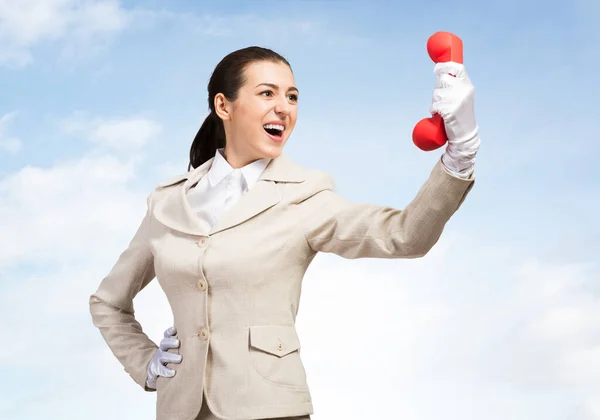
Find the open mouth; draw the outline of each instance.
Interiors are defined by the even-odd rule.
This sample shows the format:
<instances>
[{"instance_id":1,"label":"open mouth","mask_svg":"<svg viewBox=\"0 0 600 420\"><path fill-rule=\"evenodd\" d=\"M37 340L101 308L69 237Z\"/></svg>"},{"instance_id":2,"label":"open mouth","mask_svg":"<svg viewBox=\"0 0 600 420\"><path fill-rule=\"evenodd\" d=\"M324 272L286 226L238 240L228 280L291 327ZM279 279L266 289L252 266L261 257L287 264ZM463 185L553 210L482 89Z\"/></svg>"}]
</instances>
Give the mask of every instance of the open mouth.
<instances>
[{"instance_id":1,"label":"open mouth","mask_svg":"<svg viewBox=\"0 0 600 420\"><path fill-rule=\"evenodd\" d=\"M282 137L284 131L284 127L283 125L273 124L267 124L263 126L264 130L270 135L278 138Z\"/></svg>"}]
</instances>

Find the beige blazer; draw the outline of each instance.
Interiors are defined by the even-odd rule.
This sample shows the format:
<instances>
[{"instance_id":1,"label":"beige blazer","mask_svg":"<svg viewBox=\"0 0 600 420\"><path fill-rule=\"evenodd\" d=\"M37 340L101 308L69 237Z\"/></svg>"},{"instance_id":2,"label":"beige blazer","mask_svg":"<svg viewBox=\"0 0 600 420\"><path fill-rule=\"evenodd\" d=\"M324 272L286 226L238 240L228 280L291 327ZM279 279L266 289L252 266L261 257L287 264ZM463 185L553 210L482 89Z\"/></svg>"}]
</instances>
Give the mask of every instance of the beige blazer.
<instances>
[{"instance_id":1,"label":"beige blazer","mask_svg":"<svg viewBox=\"0 0 600 420\"><path fill-rule=\"evenodd\" d=\"M461 204L473 184L473 180L463 180L450 175L438 161L430 176L411 203L402 210L365 203L352 203L336 194L332 177L324 172L299 166L284 154L271 161L254 187L207 232L188 204L185 193L206 174L214 158L193 170L157 187L148 197L146 215L133 239L89 301L92 319L116 357L135 381L145 389L146 367L158 347L145 334L134 316L133 299L156 276L170 304L178 334L183 363L168 365L177 372L173 378L157 378L157 420L194 420L198 414L204 397L213 413L224 419L259 419L313 414L313 408L305 371L300 356L300 343L295 327L303 276L318 251L334 253L345 258L414 258L424 256L438 240L446 223Z\"/></svg>"}]
</instances>

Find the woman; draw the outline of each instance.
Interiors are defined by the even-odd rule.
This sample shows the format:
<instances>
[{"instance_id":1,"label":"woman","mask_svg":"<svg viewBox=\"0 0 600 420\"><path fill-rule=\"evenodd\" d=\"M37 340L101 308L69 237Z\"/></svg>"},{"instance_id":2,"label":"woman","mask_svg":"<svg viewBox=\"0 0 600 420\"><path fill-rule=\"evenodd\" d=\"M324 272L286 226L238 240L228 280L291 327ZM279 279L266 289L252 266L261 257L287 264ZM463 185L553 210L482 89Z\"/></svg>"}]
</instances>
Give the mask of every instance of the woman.
<instances>
[{"instance_id":1,"label":"woman","mask_svg":"<svg viewBox=\"0 0 600 420\"><path fill-rule=\"evenodd\" d=\"M281 152L297 120L298 94L291 67L283 57L268 49L252 47L230 53L217 65L208 85L209 114L191 146L188 172L156 187L147 200L147 213L129 245L89 301L94 325L99 328L109 347L135 381L147 391L157 390L157 419L310 419L313 410L295 326L303 275L318 251L331 252L346 258L412 258L424 256L437 241L447 221L459 207L473 184L473 167L479 139L473 111L473 89L461 64L435 65L438 76L432 110L443 116L450 143L414 200L403 210L363 203L352 203L336 194L332 177L328 173L299 166ZM156 276L173 310L174 327L167 330L159 348L146 336L134 316L133 298Z\"/></svg>"}]
</instances>

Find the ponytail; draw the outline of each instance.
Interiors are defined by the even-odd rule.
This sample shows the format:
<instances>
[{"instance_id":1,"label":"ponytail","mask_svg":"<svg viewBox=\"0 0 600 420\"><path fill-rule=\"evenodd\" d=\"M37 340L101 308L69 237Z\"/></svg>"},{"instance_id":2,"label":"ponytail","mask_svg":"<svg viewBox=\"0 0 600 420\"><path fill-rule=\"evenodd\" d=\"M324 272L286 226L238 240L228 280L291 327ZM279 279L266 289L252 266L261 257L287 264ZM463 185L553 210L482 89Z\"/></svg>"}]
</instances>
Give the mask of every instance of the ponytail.
<instances>
[{"instance_id":1,"label":"ponytail","mask_svg":"<svg viewBox=\"0 0 600 420\"><path fill-rule=\"evenodd\" d=\"M225 135L223 123L216 113L211 111L202 124L194 139L190 149L190 161L188 166L188 170L197 168L210 159L215 156L217 149L225 147Z\"/></svg>"}]
</instances>

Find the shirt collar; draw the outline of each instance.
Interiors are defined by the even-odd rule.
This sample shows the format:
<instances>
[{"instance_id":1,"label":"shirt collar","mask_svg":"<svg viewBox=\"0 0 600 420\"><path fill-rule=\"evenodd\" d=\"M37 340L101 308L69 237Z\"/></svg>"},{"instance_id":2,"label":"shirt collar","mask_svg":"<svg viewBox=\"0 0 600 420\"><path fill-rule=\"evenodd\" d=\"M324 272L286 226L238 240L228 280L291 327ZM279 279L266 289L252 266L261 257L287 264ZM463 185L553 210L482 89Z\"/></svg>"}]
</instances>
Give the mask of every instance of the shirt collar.
<instances>
[{"instance_id":1,"label":"shirt collar","mask_svg":"<svg viewBox=\"0 0 600 420\"><path fill-rule=\"evenodd\" d=\"M210 185L212 187L216 186L234 170L223 156L224 148L219 148L216 152L213 162L207 174ZM263 158L250 163L240 169L248 190L254 186L271 159L269 158Z\"/></svg>"}]
</instances>

